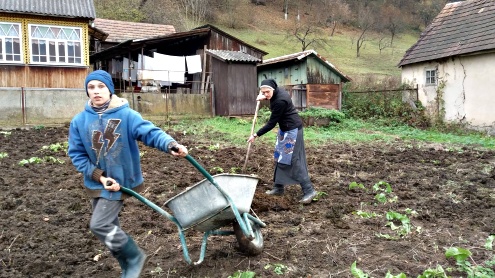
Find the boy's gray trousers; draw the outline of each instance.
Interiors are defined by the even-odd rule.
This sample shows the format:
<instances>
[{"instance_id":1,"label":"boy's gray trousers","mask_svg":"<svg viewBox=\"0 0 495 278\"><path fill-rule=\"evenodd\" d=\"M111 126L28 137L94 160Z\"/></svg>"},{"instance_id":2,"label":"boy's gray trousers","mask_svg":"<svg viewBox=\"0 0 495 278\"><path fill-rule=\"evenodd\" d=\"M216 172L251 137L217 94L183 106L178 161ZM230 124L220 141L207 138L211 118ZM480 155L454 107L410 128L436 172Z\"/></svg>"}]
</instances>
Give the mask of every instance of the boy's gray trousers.
<instances>
[{"instance_id":1,"label":"boy's gray trousers","mask_svg":"<svg viewBox=\"0 0 495 278\"><path fill-rule=\"evenodd\" d=\"M114 201L101 198L93 198L92 203L93 211L90 222L90 229L95 236L103 243L104 243L112 253L120 251L127 242L128 240L128 236L120 227L118 216L123 204L123 200Z\"/></svg>"}]
</instances>

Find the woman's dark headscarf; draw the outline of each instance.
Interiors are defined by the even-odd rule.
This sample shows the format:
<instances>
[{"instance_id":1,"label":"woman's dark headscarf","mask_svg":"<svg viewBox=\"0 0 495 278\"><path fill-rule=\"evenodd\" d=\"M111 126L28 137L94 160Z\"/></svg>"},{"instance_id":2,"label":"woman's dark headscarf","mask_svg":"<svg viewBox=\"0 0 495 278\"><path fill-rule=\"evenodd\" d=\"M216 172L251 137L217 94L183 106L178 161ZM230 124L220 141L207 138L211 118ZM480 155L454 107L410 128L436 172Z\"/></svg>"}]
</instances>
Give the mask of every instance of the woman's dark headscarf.
<instances>
[{"instance_id":1,"label":"woman's dark headscarf","mask_svg":"<svg viewBox=\"0 0 495 278\"><path fill-rule=\"evenodd\" d=\"M271 89L275 91L276 90L278 86L274 79L266 79L261 82L260 89L264 87L267 88Z\"/></svg>"}]
</instances>

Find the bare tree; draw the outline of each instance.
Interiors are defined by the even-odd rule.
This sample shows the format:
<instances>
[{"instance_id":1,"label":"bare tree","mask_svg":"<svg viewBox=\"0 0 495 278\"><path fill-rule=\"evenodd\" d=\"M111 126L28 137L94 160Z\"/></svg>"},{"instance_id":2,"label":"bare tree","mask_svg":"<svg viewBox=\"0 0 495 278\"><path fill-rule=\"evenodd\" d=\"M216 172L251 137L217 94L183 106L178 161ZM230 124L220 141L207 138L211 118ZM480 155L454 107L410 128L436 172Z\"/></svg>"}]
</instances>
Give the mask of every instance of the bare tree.
<instances>
[{"instance_id":1,"label":"bare tree","mask_svg":"<svg viewBox=\"0 0 495 278\"><path fill-rule=\"evenodd\" d=\"M367 32L372 30L376 24L374 14L371 8L370 7L366 7L362 5L359 10L358 15L357 21L360 32L356 42L356 57L360 57L360 51L364 43L367 39Z\"/></svg>"},{"instance_id":2,"label":"bare tree","mask_svg":"<svg viewBox=\"0 0 495 278\"><path fill-rule=\"evenodd\" d=\"M403 18L406 17L402 15L400 10L396 6L388 5L380 9L379 26L379 31L384 30L388 31L391 35L390 46L392 46L395 36L404 29L406 19Z\"/></svg>"},{"instance_id":3,"label":"bare tree","mask_svg":"<svg viewBox=\"0 0 495 278\"><path fill-rule=\"evenodd\" d=\"M382 51L382 50L391 46L392 46L392 40L390 39L385 38L387 37L381 37L379 40L379 50L381 55Z\"/></svg>"},{"instance_id":4,"label":"bare tree","mask_svg":"<svg viewBox=\"0 0 495 278\"><path fill-rule=\"evenodd\" d=\"M297 22L289 35L289 36L293 38L301 44L302 51L306 50L311 46L321 46L323 47L326 43L325 39L323 38L319 29L314 24Z\"/></svg>"},{"instance_id":5,"label":"bare tree","mask_svg":"<svg viewBox=\"0 0 495 278\"><path fill-rule=\"evenodd\" d=\"M210 5L209 0L176 0L176 6L179 17L179 21L183 30L189 30L199 26L205 23L207 16L211 9Z\"/></svg>"},{"instance_id":6,"label":"bare tree","mask_svg":"<svg viewBox=\"0 0 495 278\"><path fill-rule=\"evenodd\" d=\"M350 20L351 16L351 12L349 6L342 0L322 0L323 2L322 10L324 11L327 16L325 22L326 26L331 28L331 32L330 36L333 36L336 28L338 24L344 24Z\"/></svg>"}]
</instances>

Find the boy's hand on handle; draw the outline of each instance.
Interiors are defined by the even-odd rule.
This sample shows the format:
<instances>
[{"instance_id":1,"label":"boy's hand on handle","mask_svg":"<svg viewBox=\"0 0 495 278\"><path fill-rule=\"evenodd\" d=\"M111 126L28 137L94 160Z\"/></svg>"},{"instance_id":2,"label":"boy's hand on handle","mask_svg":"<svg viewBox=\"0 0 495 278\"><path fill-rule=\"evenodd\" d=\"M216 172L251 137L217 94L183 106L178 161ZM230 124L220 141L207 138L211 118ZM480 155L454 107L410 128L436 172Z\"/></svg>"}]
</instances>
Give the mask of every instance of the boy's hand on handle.
<instances>
[{"instance_id":1,"label":"boy's hand on handle","mask_svg":"<svg viewBox=\"0 0 495 278\"><path fill-rule=\"evenodd\" d=\"M171 148L171 154L178 157L183 157L187 156L188 152L187 148L185 146L178 144L172 147Z\"/></svg>"},{"instance_id":2,"label":"boy's hand on handle","mask_svg":"<svg viewBox=\"0 0 495 278\"><path fill-rule=\"evenodd\" d=\"M105 177L101 176L103 177L100 177L100 181L103 185L106 190L111 191L118 191L120 190L120 186L118 182L116 182L113 178L109 178Z\"/></svg>"}]
</instances>

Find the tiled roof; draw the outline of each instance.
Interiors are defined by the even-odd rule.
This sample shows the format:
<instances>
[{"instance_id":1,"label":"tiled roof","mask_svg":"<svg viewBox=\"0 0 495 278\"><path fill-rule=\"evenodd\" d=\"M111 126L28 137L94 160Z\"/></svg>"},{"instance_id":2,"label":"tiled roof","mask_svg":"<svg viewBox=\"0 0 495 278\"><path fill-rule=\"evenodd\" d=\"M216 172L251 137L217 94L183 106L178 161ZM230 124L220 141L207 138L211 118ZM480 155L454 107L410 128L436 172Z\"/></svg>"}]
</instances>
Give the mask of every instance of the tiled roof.
<instances>
[{"instance_id":1,"label":"tiled roof","mask_svg":"<svg viewBox=\"0 0 495 278\"><path fill-rule=\"evenodd\" d=\"M335 66L323 57L320 55L314 50L307 50L305 51L299 52L286 55L268 59L264 60L262 64L258 65L258 67L261 67L282 62L294 60L301 60L311 55L313 55L318 58L321 62L329 68L333 69L333 71L337 73L345 82L353 80L351 78L347 76L342 72Z\"/></svg>"},{"instance_id":2,"label":"tiled roof","mask_svg":"<svg viewBox=\"0 0 495 278\"><path fill-rule=\"evenodd\" d=\"M93 0L0 0L0 12L11 13L16 13L51 16L60 17L95 19L96 15Z\"/></svg>"},{"instance_id":3,"label":"tiled roof","mask_svg":"<svg viewBox=\"0 0 495 278\"><path fill-rule=\"evenodd\" d=\"M220 59L224 61L239 62L247 62L258 63L262 60L246 53L244 53L239 51L219 50L215 50L207 49L207 52Z\"/></svg>"},{"instance_id":4,"label":"tiled roof","mask_svg":"<svg viewBox=\"0 0 495 278\"><path fill-rule=\"evenodd\" d=\"M175 33L175 28L171 25L167 25L144 23L122 21L105 19L100 18L96 18L94 21L95 27L103 31L108 34L106 42L115 42L120 43L128 40L141 39L146 39L170 34Z\"/></svg>"},{"instance_id":5,"label":"tiled roof","mask_svg":"<svg viewBox=\"0 0 495 278\"><path fill-rule=\"evenodd\" d=\"M495 1L491 0L467 0L467 1L451 3L447 4L421 35L418 41L410 48L406 52L398 66L402 66L415 63L434 60L464 54L469 54L480 51L495 50Z\"/></svg>"}]
</instances>

